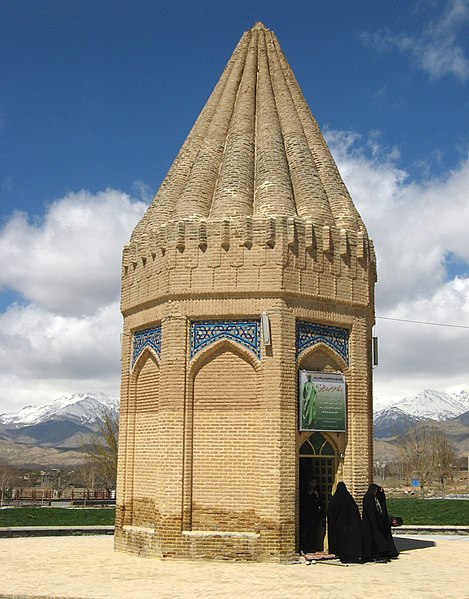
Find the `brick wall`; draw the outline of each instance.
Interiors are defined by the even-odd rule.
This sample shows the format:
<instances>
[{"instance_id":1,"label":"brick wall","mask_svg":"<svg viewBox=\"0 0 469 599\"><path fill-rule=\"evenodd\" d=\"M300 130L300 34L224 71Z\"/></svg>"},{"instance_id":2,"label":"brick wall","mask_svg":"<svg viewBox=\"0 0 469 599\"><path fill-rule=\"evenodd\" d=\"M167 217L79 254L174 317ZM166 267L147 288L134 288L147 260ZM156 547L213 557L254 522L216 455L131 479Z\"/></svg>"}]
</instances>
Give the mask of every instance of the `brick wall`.
<instances>
[{"instance_id":1,"label":"brick wall","mask_svg":"<svg viewBox=\"0 0 469 599\"><path fill-rule=\"evenodd\" d=\"M159 367L149 351L145 356L141 358L142 365L137 365L138 373L135 379L132 403L135 410L134 449L133 472L132 525L146 527L155 525L155 501L159 482L159 472L160 468L159 459L160 454L158 434L159 402Z\"/></svg>"},{"instance_id":2,"label":"brick wall","mask_svg":"<svg viewBox=\"0 0 469 599\"><path fill-rule=\"evenodd\" d=\"M260 463L258 457L258 444L259 430L265 425L268 415L260 411L259 398L259 375L250 363L236 352L221 348L198 371L194 379L193 395L192 486L192 530L253 531L257 529L256 512L259 502Z\"/></svg>"},{"instance_id":3,"label":"brick wall","mask_svg":"<svg viewBox=\"0 0 469 599\"><path fill-rule=\"evenodd\" d=\"M370 479L371 447L370 443L371 419L370 402L371 374L369 349L372 311L365 307L329 302L319 298L192 297L188 295L127 314L125 327L132 331L161 321L163 330L162 354L158 369L157 360L141 357L128 379L123 378L123 402L121 438L125 440L120 459L123 468L135 474L119 477L125 481L119 487L117 505L134 516L126 519L127 527L116 528L116 548L148 555L242 559L288 559L297 550L298 530L298 449L304 436L297 433L297 368L343 371L346 377L348 398L348 433L332 433L333 444L344 457L338 460L337 480L342 479L359 500ZM210 346L192 361L189 355L189 322L198 319L245 319L257 317L264 310L269 313L273 346L262 349L260 361L242 347L226 341ZM350 368L329 348L321 346L305 351L297 364L295 345L296 320L334 324L350 331ZM130 370L130 351L128 346L122 350ZM132 337L124 336L129 345ZM165 384L160 384L165 371Z\"/></svg>"}]
</instances>

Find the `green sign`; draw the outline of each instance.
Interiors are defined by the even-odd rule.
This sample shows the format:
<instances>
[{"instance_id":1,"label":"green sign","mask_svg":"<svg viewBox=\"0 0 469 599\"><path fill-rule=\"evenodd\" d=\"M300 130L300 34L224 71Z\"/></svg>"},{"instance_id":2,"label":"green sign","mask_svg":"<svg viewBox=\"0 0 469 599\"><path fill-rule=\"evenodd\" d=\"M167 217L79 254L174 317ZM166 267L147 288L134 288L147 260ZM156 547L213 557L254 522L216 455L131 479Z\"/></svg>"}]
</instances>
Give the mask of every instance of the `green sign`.
<instances>
[{"instance_id":1,"label":"green sign","mask_svg":"<svg viewBox=\"0 0 469 599\"><path fill-rule=\"evenodd\" d=\"M346 398L345 379L344 374L317 372L301 370L299 374L299 431L342 432L346 430Z\"/></svg>"}]
</instances>

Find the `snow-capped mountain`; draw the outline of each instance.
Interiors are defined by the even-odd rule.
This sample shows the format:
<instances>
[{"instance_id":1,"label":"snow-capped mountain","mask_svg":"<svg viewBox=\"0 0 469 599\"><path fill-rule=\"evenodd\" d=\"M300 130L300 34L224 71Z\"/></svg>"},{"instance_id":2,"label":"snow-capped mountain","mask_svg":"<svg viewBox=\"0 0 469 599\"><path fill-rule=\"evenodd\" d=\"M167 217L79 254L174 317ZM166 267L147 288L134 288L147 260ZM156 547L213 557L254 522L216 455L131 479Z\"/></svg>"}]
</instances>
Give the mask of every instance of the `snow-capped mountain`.
<instances>
[{"instance_id":1,"label":"snow-capped mountain","mask_svg":"<svg viewBox=\"0 0 469 599\"><path fill-rule=\"evenodd\" d=\"M454 393L446 393L441 391L431 390L425 390L417 394L401 399L386 407L385 409L396 408L407 414L420 419L428 418L436 420L447 420L458 416L469 410L469 390L465 390ZM375 417L385 410L378 408L375 412Z\"/></svg>"},{"instance_id":2,"label":"snow-capped mountain","mask_svg":"<svg viewBox=\"0 0 469 599\"><path fill-rule=\"evenodd\" d=\"M26 463L38 466L66 463L70 455L78 463L83 445L91 441L95 435L100 435L100 427L103 421L103 412L107 411L117 416L119 408L118 400L107 397L101 393L90 392L69 394L43 405L37 406L27 406L18 412L0 414L0 447L4 456L10 455L11 459L18 465ZM31 462L31 455L22 462L22 455L29 455L34 448L35 459Z\"/></svg>"},{"instance_id":3,"label":"snow-capped mountain","mask_svg":"<svg viewBox=\"0 0 469 599\"><path fill-rule=\"evenodd\" d=\"M376 413L374 418L373 427L374 437L379 439L389 437L396 436L401 434L419 422L421 419L415 416L409 414L394 406L392 407L383 409Z\"/></svg>"},{"instance_id":4,"label":"snow-capped mountain","mask_svg":"<svg viewBox=\"0 0 469 599\"><path fill-rule=\"evenodd\" d=\"M451 396L465 408L464 411L469 411L469 389L465 389L467 390L462 390L458 392L452 393Z\"/></svg>"},{"instance_id":5,"label":"snow-capped mountain","mask_svg":"<svg viewBox=\"0 0 469 599\"><path fill-rule=\"evenodd\" d=\"M28 406L15 413L8 413L0 414L0 424L16 428L31 426L51 421L69 421L79 425L95 427L101 419L103 410L107 409L117 413L119 408L119 403L117 399L110 398L101 393L90 392L88 393L78 393L68 394L49 403L38 406Z\"/></svg>"},{"instance_id":6,"label":"snow-capped mountain","mask_svg":"<svg viewBox=\"0 0 469 599\"><path fill-rule=\"evenodd\" d=\"M393 406L401 410L406 413L419 418L430 418L436 420L447 420L460 415L469 409L451 394L433 390L425 390L416 395L404 398L396 402Z\"/></svg>"},{"instance_id":7,"label":"snow-capped mountain","mask_svg":"<svg viewBox=\"0 0 469 599\"><path fill-rule=\"evenodd\" d=\"M374 437L381 438L399 435L422 420L449 421L469 411L469 390L465 390L454 393L449 393L433 390L425 390L417 394L401 399L383 409L376 410L374 414Z\"/></svg>"}]
</instances>

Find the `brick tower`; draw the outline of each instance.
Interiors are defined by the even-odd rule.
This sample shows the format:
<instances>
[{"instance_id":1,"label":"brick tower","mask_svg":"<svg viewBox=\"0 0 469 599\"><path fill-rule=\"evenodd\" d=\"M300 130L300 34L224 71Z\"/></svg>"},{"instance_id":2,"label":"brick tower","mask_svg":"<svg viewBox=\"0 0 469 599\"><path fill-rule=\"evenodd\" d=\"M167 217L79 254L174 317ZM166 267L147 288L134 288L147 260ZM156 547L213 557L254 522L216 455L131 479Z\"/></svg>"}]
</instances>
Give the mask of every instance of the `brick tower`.
<instances>
[{"instance_id":1,"label":"brick tower","mask_svg":"<svg viewBox=\"0 0 469 599\"><path fill-rule=\"evenodd\" d=\"M326 501L338 480L343 480L357 499L363 494L372 476L372 419L371 332L374 321L375 256L372 243L273 32L258 23L243 35L220 79L123 254L121 307L124 318L117 508L115 546L118 550L163 557L206 557L254 560L286 560L298 551L302 477L311 472L318 478ZM346 423L344 430L302 429L299 416L299 373L304 371L343 377L346 387Z\"/></svg>"}]
</instances>

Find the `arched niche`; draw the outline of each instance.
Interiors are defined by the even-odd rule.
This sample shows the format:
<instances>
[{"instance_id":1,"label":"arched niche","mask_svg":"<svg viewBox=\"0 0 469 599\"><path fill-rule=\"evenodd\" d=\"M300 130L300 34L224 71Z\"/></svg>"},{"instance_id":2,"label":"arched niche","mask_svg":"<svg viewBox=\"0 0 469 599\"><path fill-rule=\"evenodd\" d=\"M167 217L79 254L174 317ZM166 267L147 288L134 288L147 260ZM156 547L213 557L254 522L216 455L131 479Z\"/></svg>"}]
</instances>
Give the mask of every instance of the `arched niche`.
<instances>
[{"instance_id":1,"label":"arched niche","mask_svg":"<svg viewBox=\"0 0 469 599\"><path fill-rule=\"evenodd\" d=\"M133 465L131 482L132 490L132 525L145 527L154 526L155 518L155 501L158 491L159 457L162 449L158 446L160 376L160 367L158 357L151 349L146 348L140 355L136 362L132 371L131 377L129 409L132 412L129 419L129 429L133 443L129 443L129 450L133 455L130 461Z\"/></svg>"},{"instance_id":2,"label":"arched niche","mask_svg":"<svg viewBox=\"0 0 469 599\"><path fill-rule=\"evenodd\" d=\"M191 489L190 522L186 524L193 530L230 531L251 531L255 529L259 489L259 465L257 438L259 429L265 425L260 412L260 399L259 363L251 353L230 340L221 340L200 353L192 365L189 380L191 433L190 446L191 450L187 461L192 474L190 483Z\"/></svg>"}]
</instances>

